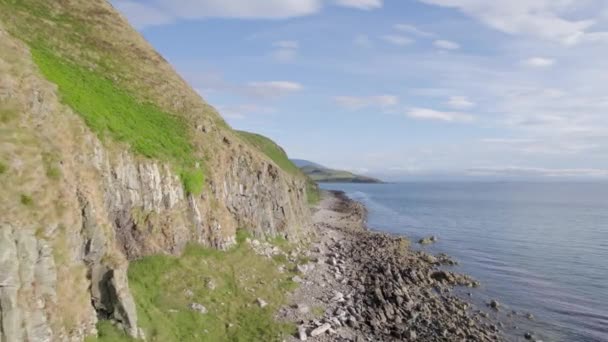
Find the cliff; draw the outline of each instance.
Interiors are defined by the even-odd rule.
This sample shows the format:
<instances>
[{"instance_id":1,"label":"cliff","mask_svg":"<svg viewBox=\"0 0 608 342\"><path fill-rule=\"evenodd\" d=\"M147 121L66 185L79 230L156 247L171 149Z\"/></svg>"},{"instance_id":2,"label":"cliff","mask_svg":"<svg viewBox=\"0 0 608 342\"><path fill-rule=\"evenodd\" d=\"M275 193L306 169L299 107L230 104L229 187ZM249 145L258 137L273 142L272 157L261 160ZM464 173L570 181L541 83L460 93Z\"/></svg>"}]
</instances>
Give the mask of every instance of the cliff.
<instances>
[{"instance_id":1,"label":"cliff","mask_svg":"<svg viewBox=\"0 0 608 342\"><path fill-rule=\"evenodd\" d=\"M95 334L97 319L112 319L135 337L143 337L137 322L137 313L127 279L129 261L155 254L180 254L190 242L225 250L235 243L236 228L245 229L255 236L282 236L295 241L306 235L311 221L307 200L312 190L305 175L287 171L232 130L214 109L203 101L120 15L105 1L66 0L56 1L30 0L0 0L0 245L0 341L81 341L87 336Z\"/></svg>"}]
</instances>

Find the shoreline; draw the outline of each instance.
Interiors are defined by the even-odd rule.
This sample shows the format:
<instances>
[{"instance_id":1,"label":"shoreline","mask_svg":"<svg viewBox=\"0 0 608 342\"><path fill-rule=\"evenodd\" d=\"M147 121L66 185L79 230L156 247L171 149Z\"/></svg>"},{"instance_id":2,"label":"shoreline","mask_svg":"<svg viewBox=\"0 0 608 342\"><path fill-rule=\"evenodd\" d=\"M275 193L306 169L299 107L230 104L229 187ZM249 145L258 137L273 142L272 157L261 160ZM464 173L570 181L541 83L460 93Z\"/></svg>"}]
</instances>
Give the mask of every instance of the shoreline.
<instances>
[{"instance_id":1,"label":"shoreline","mask_svg":"<svg viewBox=\"0 0 608 342\"><path fill-rule=\"evenodd\" d=\"M290 295L290 306L281 309L277 315L279 320L295 323L298 327L298 333L287 341L393 341L398 340L417 341L504 341L505 337L496 323L485 313L454 293L456 287L476 287L479 283L468 276L452 272L445 267L455 263L447 255L441 254L436 256L410 248L410 241L404 237L369 230L366 224L367 210L364 205L347 197L343 191L324 191L321 202L317 205L313 217L317 239L306 253L309 263L298 267L299 275L293 279L301 285Z\"/></svg>"}]
</instances>

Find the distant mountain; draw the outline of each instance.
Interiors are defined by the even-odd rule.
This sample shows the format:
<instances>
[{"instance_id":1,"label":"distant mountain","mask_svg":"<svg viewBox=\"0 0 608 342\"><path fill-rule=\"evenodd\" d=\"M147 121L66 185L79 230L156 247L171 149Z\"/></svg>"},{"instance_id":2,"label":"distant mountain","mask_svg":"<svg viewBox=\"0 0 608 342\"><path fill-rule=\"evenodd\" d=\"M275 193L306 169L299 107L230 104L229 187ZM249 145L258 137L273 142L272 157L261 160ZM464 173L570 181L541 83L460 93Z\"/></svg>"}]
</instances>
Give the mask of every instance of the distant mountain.
<instances>
[{"instance_id":1,"label":"distant mountain","mask_svg":"<svg viewBox=\"0 0 608 342\"><path fill-rule=\"evenodd\" d=\"M313 180L317 182L355 183L382 183L381 180L365 176L357 175L347 171L337 170L331 169L316 163L310 161L299 159L292 159L291 161Z\"/></svg>"},{"instance_id":2,"label":"distant mountain","mask_svg":"<svg viewBox=\"0 0 608 342\"><path fill-rule=\"evenodd\" d=\"M310 166L314 167L323 168L325 169L325 167L321 165L307 160L299 159L291 159L292 162L299 168L301 168Z\"/></svg>"}]
</instances>

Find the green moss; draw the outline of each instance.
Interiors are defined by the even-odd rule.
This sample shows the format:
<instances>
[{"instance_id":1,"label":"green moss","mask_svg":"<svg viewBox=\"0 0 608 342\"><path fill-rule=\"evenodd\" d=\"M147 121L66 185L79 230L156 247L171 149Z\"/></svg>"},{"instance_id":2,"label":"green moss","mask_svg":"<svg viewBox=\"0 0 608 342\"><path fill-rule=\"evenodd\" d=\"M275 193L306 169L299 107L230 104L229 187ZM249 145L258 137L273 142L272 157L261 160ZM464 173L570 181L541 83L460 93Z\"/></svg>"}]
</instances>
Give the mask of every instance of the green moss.
<instances>
[{"instance_id":1,"label":"green moss","mask_svg":"<svg viewBox=\"0 0 608 342\"><path fill-rule=\"evenodd\" d=\"M31 196L25 194L21 194L20 199L21 204L25 205L26 206L33 206L34 202Z\"/></svg>"},{"instance_id":2,"label":"green moss","mask_svg":"<svg viewBox=\"0 0 608 342\"><path fill-rule=\"evenodd\" d=\"M294 273L279 273L278 263L255 254L247 244L242 243L249 235L240 230L236 239L241 242L230 251L225 252L194 246L188 246L182 256L178 258L169 256L153 256L131 263L129 270L129 283L137 305L139 321L146 333L148 341L280 341L285 334L291 334L294 330L293 326L277 323L273 317L278 307L284 303L285 295L294 285L288 280ZM200 303L208 309L208 314L200 314L189 309L190 303ZM256 298L262 298L270 304L262 309L256 303ZM211 279L216 286L212 291L206 285Z\"/></svg>"},{"instance_id":3,"label":"green moss","mask_svg":"<svg viewBox=\"0 0 608 342\"><path fill-rule=\"evenodd\" d=\"M0 174L4 174L8 169L8 166L4 163L1 161L0 162Z\"/></svg>"},{"instance_id":4,"label":"green moss","mask_svg":"<svg viewBox=\"0 0 608 342\"><path fill-rule=\"evenodd\" d=\"M237 131L239 135L256 148L262 152L277 164L282 169L286 172L295 175L301 174L299 168L289 160L288 156L282 148L270 139L261 135L243 131Z\"/></svg>"}]
</instances>

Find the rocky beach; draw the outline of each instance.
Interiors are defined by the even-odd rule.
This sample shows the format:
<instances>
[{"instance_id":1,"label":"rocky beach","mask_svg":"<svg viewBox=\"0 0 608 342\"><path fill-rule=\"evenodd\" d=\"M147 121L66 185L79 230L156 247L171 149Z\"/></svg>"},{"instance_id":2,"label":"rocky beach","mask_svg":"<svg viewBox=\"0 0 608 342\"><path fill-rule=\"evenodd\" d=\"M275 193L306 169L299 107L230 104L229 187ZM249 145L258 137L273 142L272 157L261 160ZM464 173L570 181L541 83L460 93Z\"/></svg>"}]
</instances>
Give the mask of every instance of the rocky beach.
<instances>
[{"instance_id":1,"label":"rocky beach","mask_svg":"<svg viewBox=\"0 0 608 342\"><path fill-rule=\"evenodd\" d=\"M278 314L280 320L294 322L298 327L298 333L290 340L344 341L503 341L504 337L498 325L481 310L454 294L455 287L478 287L478 283L468 276L451 272L448 267L456 263L446 255L433 255L413 249L406 238L368 230L366 226L366 208L361 204L351 200L340 192L326 192L313 217L318 239L305 254L309 262L298 266L299 275L293 278L302 285L290 296L291 305L280 310Z\"/></svg>"}]
</instances>

